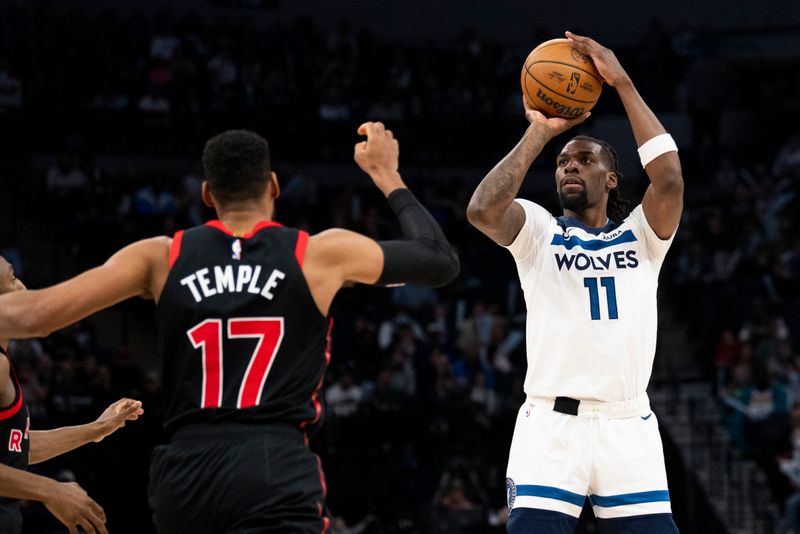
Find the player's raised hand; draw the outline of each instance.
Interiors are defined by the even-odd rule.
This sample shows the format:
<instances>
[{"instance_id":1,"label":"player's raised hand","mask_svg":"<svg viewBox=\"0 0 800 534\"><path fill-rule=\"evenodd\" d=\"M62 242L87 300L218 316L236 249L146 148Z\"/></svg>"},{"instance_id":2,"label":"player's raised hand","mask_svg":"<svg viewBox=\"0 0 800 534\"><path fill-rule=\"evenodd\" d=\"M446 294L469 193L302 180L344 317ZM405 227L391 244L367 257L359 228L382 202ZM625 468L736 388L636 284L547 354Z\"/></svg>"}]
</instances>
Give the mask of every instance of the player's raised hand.
<instances>
[{"instance_id":1,"label":"player's raised hand","mask_svg":"<svg viewBox=\"0 0 800 534\"><path fill-rule=\"evenodd\" d=\"M105 527L106 517L104 511L76 482L56 482L43 502L47 509L62 523L69 528L69 534L78 534L78 527L88 534L109 534Z\"/></svg>"},{"instance_id":2,"label":"player's raised hand","mask_svg":"<svg viewBox=\"0 0 800 534\"><path fill-rule=\"evenodd\" d=\"M139 416L143 414L142 404L141 401L131 399L123 398L110 405L98 418L92 425L95 427L95 436L94 441L98 442L115 431L124 426L127 421L137 420Z\"/></svg>"},{"instance_id":3,"label":"player's raised hand","mask_svg":"<svg viewBox=\"0 0 800 534\"><path fill-rule=\"evenodd\" d=\"M531 124L544 130L552 138L575 126L584 122L592 113L586 112L580 116L574 119L567 119L559 117L553 117L549 118L536 109L529 106L527 99L523 96L522 100L526 118Z\"/></svg>"},{"instance_id":4,"label":"player's raised hand","mask_svg":"<svg viewBox=\"0 0 800 534\"><path fill-rule=\"evenodd\" d=\"M355 144L354 158L359 167L371 177L378 188L386 195L399 187L405 187L398 172L399 164L399 144L392 134L391 130L387 130L382 122L366 122L359 127L357 131L359 135L366 135L367 140Z\"/></svg>"},{"instance_id":5,"label":"player's raised hand","mask_svg":"<svg viewBox=\"0 0 800 534\"><path fill-rule=\"evenodd\" d=\"M575 34L567 30L565 34L575 49L591 58L599 73L610 86L615 87L621 84L630 82L630 78L612 51L604 47L591 38Z\"/></svg>"}]
</instances>

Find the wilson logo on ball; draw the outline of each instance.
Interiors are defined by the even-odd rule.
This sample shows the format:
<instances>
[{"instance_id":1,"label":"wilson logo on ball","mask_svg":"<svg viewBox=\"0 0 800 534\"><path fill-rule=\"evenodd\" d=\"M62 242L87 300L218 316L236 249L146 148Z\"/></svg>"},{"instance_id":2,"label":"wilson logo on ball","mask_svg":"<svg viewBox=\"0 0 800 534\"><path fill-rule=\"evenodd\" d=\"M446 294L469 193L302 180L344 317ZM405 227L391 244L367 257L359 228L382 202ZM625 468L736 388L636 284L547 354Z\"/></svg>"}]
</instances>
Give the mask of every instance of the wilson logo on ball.
<instances>
[{"instance_id":1,"label":"wilson logo on ball","mask_svg":"<svg viewBox=\"0 0 800 534\"><path fill-rule=\"evenodd\" d=\"M540 89L537 89L537 93L536 96L544 103L554 109L557 115L564 117L576 117L584 113L585 108L581 107L571 107L555 100L546 94Z\"/></svg>"}]
</instances>

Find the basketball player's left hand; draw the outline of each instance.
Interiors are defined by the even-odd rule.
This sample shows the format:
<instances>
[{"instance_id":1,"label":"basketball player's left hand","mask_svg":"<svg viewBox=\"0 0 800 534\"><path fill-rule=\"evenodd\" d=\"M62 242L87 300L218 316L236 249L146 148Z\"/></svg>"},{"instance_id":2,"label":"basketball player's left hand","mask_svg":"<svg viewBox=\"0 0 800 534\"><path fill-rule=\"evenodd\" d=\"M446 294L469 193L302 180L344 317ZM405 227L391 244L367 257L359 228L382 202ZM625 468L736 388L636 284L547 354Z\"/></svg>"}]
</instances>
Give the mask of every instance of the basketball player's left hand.
<instances>
[{"instance_id":1,"label":"basketball player's left hand","mask_svg":"<svg viewBox=\"0 0 800 534\"><path fill-rule=\"evenodd\" d=\"M93 424L96 431L94 441L98 442L115 431L124 426L127 421L137 420L143 413L142 405L141 401L131 399L123 398L110 405Z\"/></svg>"},{"instance_id":2,"label":"basketball player's left hand","mask_svg":"<svg viewBox=\"0 0 800 534\"><path fill-rule=\"evenodd\" d=\"M586 112L574 119L567 119L559 117L547 117L538 110L531 107L524 96L522 100L526 118L530 124L541 131L546 132L547 137L552 138L579 124L583 123L591 114L591 112Z\"/></svg>"},{"instance_id":3,"label":"basketball player's left hand","mask_svg":"<svg viewBox=\"0 0 800 534\"><path fill-rule=\"evenodd\" d=\"M612 51L602 46L591 38L578 35L568 31L564 33L575 49L591 58L599 73L603 78L605 82L614 87L630 82L630 78Z\"/></svg>"}]
</instances>

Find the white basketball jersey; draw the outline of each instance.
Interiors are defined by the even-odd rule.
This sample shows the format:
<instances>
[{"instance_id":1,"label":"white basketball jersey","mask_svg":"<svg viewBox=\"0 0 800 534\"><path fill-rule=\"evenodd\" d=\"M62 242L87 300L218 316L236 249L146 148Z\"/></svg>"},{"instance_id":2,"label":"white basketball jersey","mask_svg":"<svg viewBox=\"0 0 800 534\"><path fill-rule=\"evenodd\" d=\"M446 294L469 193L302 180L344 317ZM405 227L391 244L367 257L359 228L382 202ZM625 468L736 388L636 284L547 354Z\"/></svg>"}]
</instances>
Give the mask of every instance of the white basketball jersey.
<instances>
[{"instance_id":1,"label":"white basketball jersey","mask_svg":"<svg viewBox=\"0 0 800 534\"><path fill-rule=\"evenodd\" d=\"M523 228L508 248L516 262L527 308L527 352L528 368L524 389L528 395L546 397L566 396L578 399L611 402L633 399L645 393L650 377L656 348L657 318L656 296L659 271L673 238L661 240L647 223L641 204L619 225L611 223L603 228L589 228L571 217L555 218L543 208L527 200L515 199L525 210L526 218Z\"/></svg>"}]
</instances>

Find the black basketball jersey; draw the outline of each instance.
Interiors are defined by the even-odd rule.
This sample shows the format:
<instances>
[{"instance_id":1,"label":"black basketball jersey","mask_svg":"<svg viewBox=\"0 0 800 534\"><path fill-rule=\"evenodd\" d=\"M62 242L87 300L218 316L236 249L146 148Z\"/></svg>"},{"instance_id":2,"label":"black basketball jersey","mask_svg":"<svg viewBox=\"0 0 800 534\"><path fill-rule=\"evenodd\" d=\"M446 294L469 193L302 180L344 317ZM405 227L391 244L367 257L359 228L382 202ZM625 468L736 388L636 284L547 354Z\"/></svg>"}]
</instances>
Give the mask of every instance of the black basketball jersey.
<instances>
[{"instance_id":1,"label":"black basketball jersey","mask_svg":"<svg viewBox=\"0 0 800 534\"><path fill-rule=\"evenodd\" d=\"M14 399L9 406L0 407L0 463L23 470L27 470L29 458L29 414L18 379L9 358L10 374L10 379L15 391ZM4 532L3 527L13 528L22 520L19 510L19 500L0 497L0 532ZM0 347L1 357L7 357L6 352ZM7 521L14 525L3 525L2 521Z\"/></svg>"},{"instance_id":2,"label":"black basketball jersey","mask_svg":"<svg viewBox=\"0 0 800 534\"><path fill-rule=\"evenodd\" d=\"M27 469L29 453L29 417L28 408L24 400L22 391L13 367L9 358L10 372L10 379L13 385L15 393L14 400L9 406L0 407L0 463L21 469ZM0 347L1 357L7 357L6 352Z\"/></svg>"},{"instance_id":3,"label":"black basketball jersey","mask_svg":"<svg viewBox=\"0 0 800 534\"><path fill-rule=\"evenodd\" d=\"M329 321L318 310L302 272L302 266L308 233L263 220L247 235L235 236L217 220L205 225L177 232L173 238L170 256L170 271L161 294L156 313L166 406L165 425L169 433L185 423L226 421L249 422L285 422L304 426L317 423L321 416L321 406L317 396L329 361Z\"/></svg>"}]
</instances>

